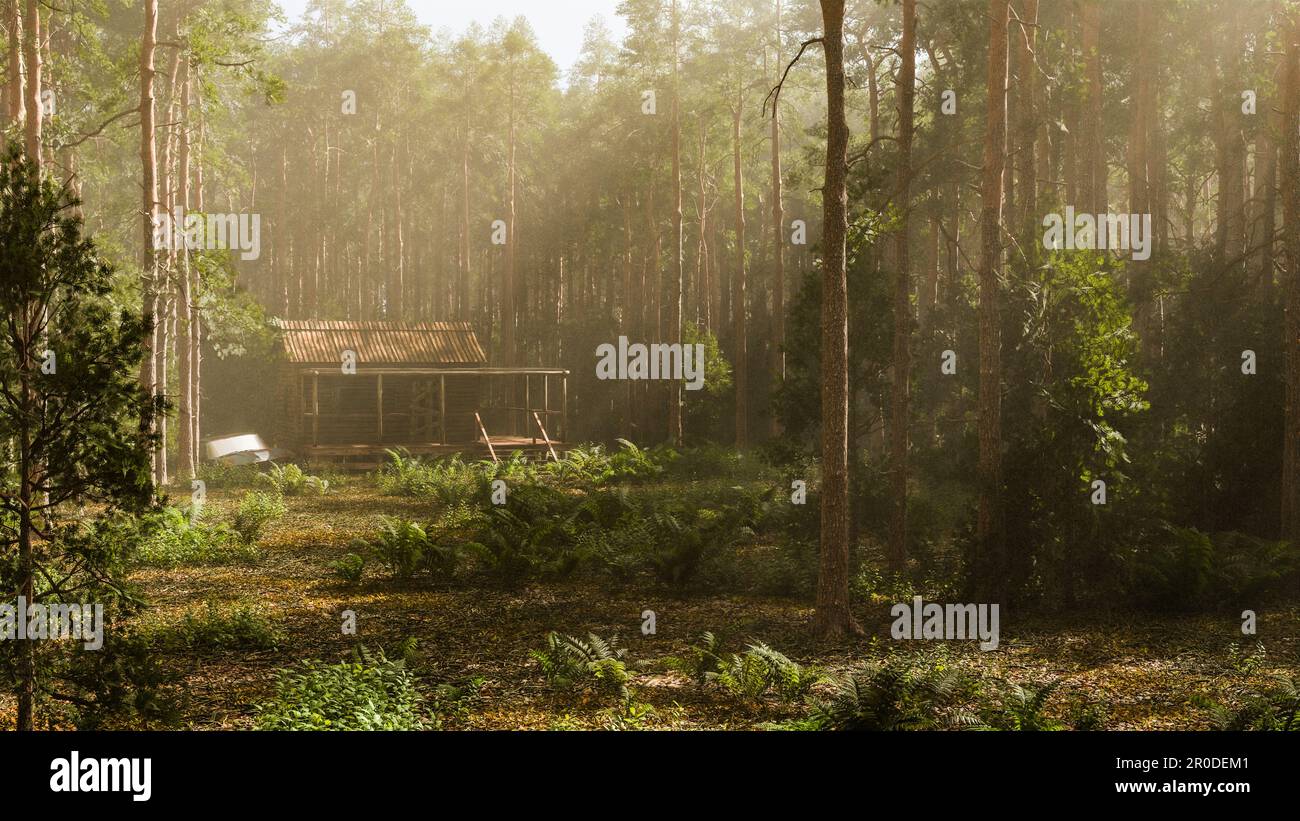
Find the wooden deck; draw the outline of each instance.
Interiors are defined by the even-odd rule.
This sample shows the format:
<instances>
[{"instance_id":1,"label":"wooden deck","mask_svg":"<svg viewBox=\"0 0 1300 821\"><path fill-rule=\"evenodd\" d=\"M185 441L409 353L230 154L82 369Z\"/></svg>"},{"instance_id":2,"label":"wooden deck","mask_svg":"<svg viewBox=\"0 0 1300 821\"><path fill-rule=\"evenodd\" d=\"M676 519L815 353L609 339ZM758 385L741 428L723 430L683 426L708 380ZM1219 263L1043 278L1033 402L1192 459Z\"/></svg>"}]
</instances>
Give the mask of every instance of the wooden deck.
<instances>
[{"instance_id":1,"label":"wooden deck","mask_svg":"<svg viewBox=\"0 0 1300 821\"><path fill-rule=\"evenodd\" d=\"M491 455L488 445L482 441L451 444L427 443L380 445L368 444L303 446L299 455L305 461L315 463L330 463L342 468L354 470L373 470L388 462L387 450L404 450L413 456L428 458L447 458L459 454L466 459L490 459ZM547 443L539 438L512 436L492 436L491 443L497 457L502 460L515 452L522 452L532 458L541 459L550 458ZM552 440L551 445L557 454L562 455L567 448L567 444Z\"/></svg>"}]
</instances>

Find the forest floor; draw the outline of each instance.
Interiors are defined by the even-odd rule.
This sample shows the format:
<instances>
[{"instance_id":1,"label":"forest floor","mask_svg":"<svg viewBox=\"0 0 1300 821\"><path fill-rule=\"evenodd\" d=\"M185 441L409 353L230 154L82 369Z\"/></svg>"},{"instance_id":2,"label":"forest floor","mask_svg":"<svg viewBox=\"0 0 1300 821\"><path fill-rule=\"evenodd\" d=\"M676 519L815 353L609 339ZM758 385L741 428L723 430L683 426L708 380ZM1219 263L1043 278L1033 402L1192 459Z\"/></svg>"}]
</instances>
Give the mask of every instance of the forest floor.
<instances>
[{"instance_id":1,"label":"forest floor","mask_svg":"<svg viewBox=\"0 0 1300 821\"><path fill-rule=\"evenodd\" d=\"M136 618L140 627L173 625L208 602L249 604L275 622L283 636L275 649L238 651L203 648L169 650L164 666L184 679L184 726L197 729L244 729L253 727L256 706L274 695L277 671L307 659L343 661L357 644L394 651L407 639L416 639L413 667L428 684L473 682L476 695L442 718L446 729L577 729L606 727L618 711L607 699L552 692L528 652L542 647L548 631L618 637L628 654L636 702L654 707L638 720L638 727L693 729L744 729L798 717L806 708L771 698L746 701L712 687L701 687L669 663L708 629L730 639L728 651L759 639L797 661L833 674L849 671L901 644L890 639L889 603L860 603L856 610L866 636L832 645L817 644L809 635L811 604L800 600L744 595L673 595L667 588L584 579L527 583L513 588L465 580L442 586L426 580L398 581L372 573L353 586L332 574L329 564L348 553L351 540L372 535L382 515L421 519L431 512L428 501L382 495L360 476L325 495L286 497L290 511L259 540L260 558L247 564L139 569L131 577L151 606ZM1260 611L1257 637L1242 637L1238 620L1221 616L1078 616L1001 614L1001 647L982 653L975 642L948 642L946 664L1014 683L1041 683L1061 676L1065 681L1046 712L1063 714L1072 699L1101 700L1107 708L1106 729L1193 729L1207 726L1207 715L1192 702L1199 693L1227 699L1277 673L1295 674L1300 653L1300 606ZM210 491L209 504L228 512L242 491ZM656 634L642 635L640 616L646 608L656 612ZM345 610L356 613L356 636L343 634ZM920 651L942 642L905 642Z\"/></svg>"}]
</instances>

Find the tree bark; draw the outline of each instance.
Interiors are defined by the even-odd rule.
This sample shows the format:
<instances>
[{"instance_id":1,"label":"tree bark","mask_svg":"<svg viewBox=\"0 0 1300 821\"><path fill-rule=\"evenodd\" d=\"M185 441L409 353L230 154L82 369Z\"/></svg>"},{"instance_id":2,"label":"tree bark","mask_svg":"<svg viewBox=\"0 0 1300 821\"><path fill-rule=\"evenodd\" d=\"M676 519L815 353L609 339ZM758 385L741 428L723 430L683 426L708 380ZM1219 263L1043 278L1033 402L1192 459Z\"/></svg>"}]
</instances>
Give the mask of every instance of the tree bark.
<instances>
[{"instance_id":1,"label":"tree bark","mask_svg":"<svg viewBox=\"0 0 1300 821\"><path fill-rule=\"evenodd\" d=\"M1001 252L1002 189L1005 159L1006 105L1008 61L1009 0L989 0L990 38L989 42L987 119L984 149L981 211L981 253L979 275L979 450L978 469L979 499L976 538L977 550L976 572L978 585L985 591L995 591L1002 584L1004 553L1001 506L1001 416L999 294L998 272Z\"/></svg>"},{"instance_id":2,"label":"tree bark","mask_svg":"<svg viewBox=\"0 0 1300 821\"><path fill-rule=\"evenodd\" d=\"M26 73L25 82L25 105L27 112L24 129L25 137L25 149L28 157L39 169L43 163L41 151L42 127L44 116L42 94L42 63L40 47L41 35L39 8L37 0L26 0L24 20L22 25L24 61Z\"/></svg>"},{"instance_id":3,"label":"tree bark","mask_svg":"<svg viewBox=\"0 0 1300 821\"><path fill-rule=\"evenodd\" d=\"M745 247L745 228L743 174L741 155L741 130L742 108L741 89L738 81L735 104L733 110L733 164L736 247L736 263L733 293L733 345L735 365L735 439L737 448L745 448L748 443L747 420L748 374L747 323L747 285Z\"/></svg>"},{"instance_id":4,"label":"tree bark","mask_svg":"<svg viewBox=\"0 0 1300 821\"><path fill-rule=\"evenodd\" d=\"M672 119L672 170L674 191L673 210L673 268L669 283L667 324L671 343L683 343L682 310L684 267L683 256L684 250L680 142L679 31L679 17L677 0L673 0L671 9L672 49L673 68L672 75L673 90L671 115ZM668 419L668 441L679 446L682 441L682 385L680 380L669 380L668 385L669 396Z\"/></svg>"},{"instance_id":5,"label":"tree bark","mask_svg":"<svg viewBox=\"0 0 1300 821\"><path fill-rule=\"evenodd\" d=\"M154 247L154 231L158 199L155 135L154 59L157 29L157 0L144 0L144 26L140 57L140 158L142 170L142 310L147 320L153 324L153 330L146 342L140 377L141 386L151 397L157 393L157 377L154 353L157 349L159 325L157 321L157 254ZM165 458L159 443L152 456L155 482L160 474L159 461Z\"/></svg>"},{"instance_id":6,"label":"tree bark","mask_svg":"<svg viewBox=\"0 0 1300 821\"><path fill-rule=\"evenodd\" d=\"M776 384L780 385L785 379L785 267L783 225L784 220L780 142L780 123L778 102L774 100L771 124L771 147L772 227L774 277L772 287L773 295L772 302L773 320L772 325L771 370ZM776 0L776 66L779 71L781 64L781 0ZM777 414L771 414L771 433L775 436L781 432Z\"/></svg>"},{"instance_id":7,"label":"tree bark","mask_svg":"<svg viewBox=\"0 0 1300 821\"><path fill-rule=\"evenodd\" d=\"M895 259L893 282L893 388L891 400L890 443L890 483L891 508L887 555L890 571L897 574L906 571L907 555L907 491L909 431L909 400L911 369L910 333L911 327L909 221L911 182L911 153L914 125L914 112L916 9L914 0L902 0L902 34L899 51L901 61L897 82L899 161L897 194L901 213L899 229L895 238Z\"/></svg>"},{"instance_id":8,"label":"tree bark","mask_svg":"<svg viewBox=\"0 0 1300 821\"><path fill-rule=\"evenodd\" d=\"M1282 103L1282 128L1280 194L1283 201L1283 250L1286 268L1286 305L1283 342L1286 361L1286 384L1282 492L1282 536L1294 543L1300 540L1300 406L1300 189L1297 182L1300 177L1300 14L1290 11L1288 24L1281 27L1286 33Z\"/></svg>"},{"instance_id":9,"label":"tree bark","mask_svg":"<svg viewBox=\"0 0 1300 821\"><path fill-rule=\"evenodd\" d=\"M850 610L848 583L849 557L848 417L849 413L847 277L846 273L847 195L846 191L848 128L845 116L843 41L844 0L820 0L826 68L828 135L823 200L823 250L821 340L822 463L820 525L820 555L814 627L819 637L830 638L862 632Z\"/></svg>"}]
</instances>

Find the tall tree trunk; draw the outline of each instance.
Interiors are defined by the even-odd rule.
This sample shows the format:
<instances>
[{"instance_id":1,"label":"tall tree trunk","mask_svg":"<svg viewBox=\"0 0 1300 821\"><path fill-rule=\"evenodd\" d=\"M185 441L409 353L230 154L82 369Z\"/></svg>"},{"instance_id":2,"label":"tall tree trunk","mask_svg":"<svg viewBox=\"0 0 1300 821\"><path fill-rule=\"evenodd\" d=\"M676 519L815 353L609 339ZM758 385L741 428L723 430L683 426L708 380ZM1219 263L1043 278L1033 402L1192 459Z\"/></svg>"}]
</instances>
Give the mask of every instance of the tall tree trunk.
<instances>
[{"instance_id":1,"label":"tall tree trunk","mask_svg":"<svg viewBox=\"0 0 1300 821\"><path fill-rule=\"evenodd\" d=\"M141 387L152 397L158 392L155 353L161 324L157 321L157 256L154 246L154 230L157 213L158 195L155 137L154 57L157 31L157 0L144 0L144 28L140 56L140 158L142 171L142 308L144 315L153 325L153 330L146 342L140 377ZM160 442L153 451L153 475L156 482L161 473L160 461L166 461Z\"/></svg>"},{"instance_id":2,"label":"tall tree trunk","mask_svg":"<svg viewBox=\"0 0 1300 821\"><path fill-rule=\"evenodd\" d=\"M20 6L21 0L8 0L6 11L9 45L8 60L7 104L9 121L14 124L24 123L26 110L24 94L22 54L23 45L22 12Z\"/></svg>"},{"instance_id":3,"label":"tall tree trunk","mask_svg":"<svg viewBox=\"0 0 1300 821\"><path fill-rule=\"evenodd\" d=\"M29 159L39 167L43 164L41 151L42 127L44 117L43 102L41 98L42 86L41 32L38 0L26 0L24 20L22 25L24 61L26 70L25 89L27 115L25 121L25 149Z\"/></svg>"},{"instance_id":4,"label":"tall tree trunk","mask_svg":"<svg viewBox=\"0 0 1300 821\"><path fill-rule=\"evenodd\" d=\"M890 486L891 508L887 555L890 570L898 575L905 571L907 562L907 493L909 430L909 400L911 368L910 234L911 153L914 124L916 0L902 0L902 34L899 51L901 61L897 82L899 159L897 194L901 207L900 225L896 236L893 284L893 388L891 400L890 441Z\"/></svg>"},{"instance_id":5,"label":"tall tree trunk","mask_svg":"<svg viewBox=\"0 0 1300 821\"><path fill-rule=\"evenodd\" d=\"M736 395L735 418L736 447L741 448L747 447L748 392L747 305L747 284L745 250L745 225L743 179L743 166L741 158L741 130L742 108L741 88L738 80L735 105L733 109L733 165L736 248L735 276L733 291L733 346L735 365L735 391Z\"/></svg>"},{"instance_id":6,"label":"tall tree trunk","mask_svg":"<svg viewBox=\"0 0 1300 821\"><path fill-rule=\"evenodd\" d=\"M1085 0L1083 8L1083 44L1086 84L1086 103L1082 113L1083 135L1080 196L1085 207L1093 214L1105 213L1108 207L1107 170L1103 149L1102 98L1103 88L1100 51L1101 15L1100 0Z\"/></svg>"},{"instance_id":7,"label":"tall tree trunk","mask_svg":"<svg viewBox=\"0 0 1300 821\"><path fill-rule=\"evenodd\" d=\"M1021 19L1026 23L1015 28L1015 37L1017 105L1016 174L1018 178L1018 204L1011 230L1020 230L1022 252L1034 255L1041 244L1034 242L1040 227L1036 224L1038 183L1037 166L1039 124L1037 92L1037 70L1035 58L1037 44L1039 0L1023 0Z\"/></svg>"},{"instance_id":8,"label":"tall tree trunk","mask_svg":"<svg viewBox=\"0 0 1300 821\"><path fill-rule=\"evenodd\" d=\"M679 32L678 0L673 0L671 9L672 21L673 96L671 113L672 121L672 169L674 192L673 209L673 267L669 284L667 325L671 343L683 343L682 313L683 309L684 250L680 142ZM669 386L668 441L679 446L682 441L682 384L680 380L669 380Z\"/></svg>"},{"instance_id":9,"label":"tall tree trunk","mask_svg":"<svg viewBox=\"0 0 1300 821\"><path fill-rule=\"evenodd\" d=\"M1283 343L1286 360L1286 383L1282 493L1282 536L1294 543L1300 540L1300 13L1290 9L1287 22L1279 26L1286 33L1284 78L1282 89L1282 134L1280 180L1283 205L1283 250L1286 268L1286 306Z\"/></svg>"},{"instance_id":10,"label":"tall tree trunk","mask_svg":"<svg viewBox=\"0 0 1300 821\"><path fill-rule=\"evenodd\" d=\"M771 371L776 384L780 385L785 377L785 266L783 229L784 215L782 201L782 172L780 146L780 121L778 103L774 100L771 124L771 163L773 264L774 270L772 308L773 314L771 350ZM781 70L781 0L776 0L776 69ZM777 414L770 414L772 435L779 435L780 429Z\"/></svg>"},{"instance_id":11,"label":"tall tree trunk","mask_svg":"<svg viewBox=\"0 0 1300 821\"><path fill-rule=\"evenodd\" d=\"M999 296L998 271L1000 264L1003 173L1005 165L1006 99L1007 88L1009 0L989 0L990 31L987 84L987 121L984 147L981 216L981 253L979 275L979 379L978 469L979 499L976 539L978 553L976 565L977 582L983 591L995 591L1003 582L1004 552L1001 505L1001 414Z\"/></svg>"},{"instance_id":12,"label":"tall tree trunk","mask_svg":"<svg viewBox=\"0 0 1300 821\"><path fill-rule=\"evenodd\" d=\"M178 297L179 317L176 345L179 389L178 412L178 456L177 469L181 480L188 481L194 478L196 470L196 443L194 439L193 400L194 395L191 326L194 297L188 249L184 245L178 252L179 269L178 284L179 292ZM190 66L187 58L183 65L183 74L180 93L179 152L177 178L179 182L176 201L182 212L187 212L189 207L190 149Z\"/></svg>"},{"instance_id":13,"label":"tall tree trunk","mask_svg":"<svg viewBox=\"0 0 1300 821\"><path fill-rule=\"evenodd\" d=\"M503 286L502 313L502 333L503 365L516 365L516 342L515 338L517 314L516 303L516 273L515 238L516 216L515 190L516 180L515 84L513 63L510 67L508 95L508 133L507 156L508 175L507 196L507 229L506 268Z\"/></svg>"},{"instance_id":14,"label":"tall tree trunk","mask_svg":"<svg viewBox=\"0 0 1300 821\"><path fill-rule=\"evenodd\" d=\"M862 632L851 613L848 584L849 546L848 425L849 411L847 282L846 269L847 207L847 160L848 128L845 116L843 40L844 0L820 0L826 68L828 136L823 199L821 347L822 465L820 525L820 554L814 627L819 637L830 638Z\"/></svg>"}]
</instances>

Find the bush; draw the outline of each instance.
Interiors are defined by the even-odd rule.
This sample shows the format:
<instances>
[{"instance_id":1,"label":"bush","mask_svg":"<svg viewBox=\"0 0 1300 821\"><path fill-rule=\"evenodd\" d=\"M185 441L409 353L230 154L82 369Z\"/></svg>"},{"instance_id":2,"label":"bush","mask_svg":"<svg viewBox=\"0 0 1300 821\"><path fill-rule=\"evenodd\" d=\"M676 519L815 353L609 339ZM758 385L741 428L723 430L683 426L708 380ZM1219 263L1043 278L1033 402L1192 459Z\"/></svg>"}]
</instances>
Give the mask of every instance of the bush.
<instances>
[{"instance_id":1,"label":"bush","mask_svg":"<svg viewBox=\"0 0 1300 821\"><path fill-rule=\"evenodd\" d=\"M1193 703L1208 714L1212 728L1221 731L1300 731L1300 680L1279 675L1274 677L1272 686L1260 692L1246 692L1237 706L1229 706L1204 696L1193 697Z\"/></svg>"},{"instance_id":2,"label":"bush","mask_svg":"<svg viewBox=\"0 0 1300 821\"><path fill-rule=\"evenodd\" d=\"M386 494L416 497L433 497L445 506L464 504L480 506L487 502L490 477L495 470L491 463L465 463L459 455L432 463L426 463L401 450L388 450L389 462L377 473L377 482L381 490Z\"/></svg>"},{"instance_id":3,"label":"bush","mask_svg":"<svg viewBox=\"0 0 1300 821\"><path fill-rule=\"evenodd\" d=\"M316 476L307 474L297 465L291 463L283 466L272 464L267 472L258 475L257 479L259 483L270 487L275 493L283 495L321 495L327 493L330 485L329 481Z\"/></svg>"},{"instance_id":4,"label":"bush","mask_svg":"<svg viewBox=\"0 0 1300 821\"><path fill-rule=\"evenodd\" d=\"M364 557L356 553L348 553L342 558L331 563L330 567L338 577L351 584L359 583L363 575L365 563Z\"/></svg>"},{"instance_id":5,"label":"bush","mask_svg":"<svg viewBox=\"0 0 1300 821\"><path fill-rule=\"evenodd\" d=\"M539 665L546 680L552 687L562 690L585 689L616 695L626 701L628 694L628 683L631 677L623 660L627 650L614 647L616 639L604 640L594 634L589 634L586 641L552 631L547 636L545 648L541 651L533 650L530 655Z\"/></svg>"},{"instance_id":6,"label":"bush","mask_svg":"<svg viewBox=\"0 0 1300 821\"><path fill-rule=\"evenodd\" d=\"M209 601L203 610L187 612L180 622L163 635L161 642L164 646L195 649L250 650L274 650L284 639L277 627L261 613L245 603L223 610L215 602Z\"/></svg>"},{"instance_id":7,"label":"bush","mask_svg":"<svg viewBox=\"0 0 1300 821\"><path fill-rule=\"evenodd\" d=\"M1300 552L1286 542L1263 540L1236 533L1209 534L1195 529L1161 524L1131 556L1129 568L1129 590L1138 603L1157 609L1178 610L1238 605L1297 588L1300 583Z\"/></svg>"},{"instance_id":8,"label":"bush","mask_svg":"<svg viewBox=\"0 0 1300 821\"><path fill-rule=\"evenodd\" d=\"M233 465L222 462L206 462L197 467L196 478L205 482L207 489L251 487L258 481L261 474L258 466L254 464Z\"/></svg>"},{"instance_id":9,"label":"bush","mask_svg":"<svg viewBox=\"0 0 1300 821\"><path fill-rule=\"evenodd\" d=\"M816 702L808 719L799 724L803 728L819 730L857 730L882 731L922 730L979 726L978 720L960 707L958 703L966 683L957 671L942 664L928 664L916 657L894 656L881 663L870 664L860 672L845 677L838 682L832 698Z\"/></svg>"},{"instance_id":10,"label":"bush","mask_svg":"<svg viewBox=\"0 0 1300 821\"><path fill-rule=\"evenodd\" d=\"M256 727L261 730L415 730L430 729L430 722L421 715L421 696L414 677L401 661L389 661L381 651L373 655L362 648L356 654L353 661L330 665L315 661L306 661L296 670L281 670L274 700L257 708Z\"/></svg>"},{"instance_id":11,"label":"bush","mask_svg":"<svg viewBox=\"0 0 1300 821\"><path fill-rule=\"evenodd\" d=\"M757 700L770 691L784 701L794 701L802 698L821 679L821 675L815 668L805 668L762 642L757 642L749 645L744 653L731 655L730 659L720 665L717 672L706 674L707 679L715 681L733 695L750 700Z\"/></svg>"},{"instance_id":12,"label":"bush","mask_svg":"<svg viewBox=\"0 0 1300 821\"><path fill-rule=\"evenodd\" d=\"M996 729L1016 731L1056 731L1065 729L1063 724L1045 716L1043 712L1049 699L1063 685L1064 679L1058 678L1042 684L1012 685L1002 693L996 708L984 711L985 723Z\"/></svg>"},{"instance_id":13,"label":"bush","mask_svg":"<svg viewBox=\"0 0 1300 821\"><path fill-rule=\"evenodd\" d=\"M135 532L128 536L136 545L134 560L140 565L160 567L200 564L224 564L254 560L257 556L256 548L241 539L238 533L225 524L209 525L196 516L192 518L185 509L169 507L139 517L134 524Z\"/></svg>"},{"instance_id":14,"label":"bush","mask_svg":"<svg viewBox=\"0 0 1300 821\"><path fill-rule=\"evenodd\" d=\"M254 544L258 539L267 525L283 516L287 512L287 508L281 496L250 490L241 500L232 521L232 527L247 544Z\"/></svg>"},{"instance_id":15,"label":"bush","mask_svg":"<svg viewBox=\"0 0 1300 821\"><path fill-rule=\"evenodd\" d=\"M423 527L417 523L388 517L384 517L378 534L375 539L364 543L371 554L396 578L408 578L420 567L429 541Z\"/></svg>"}]
</instances>

